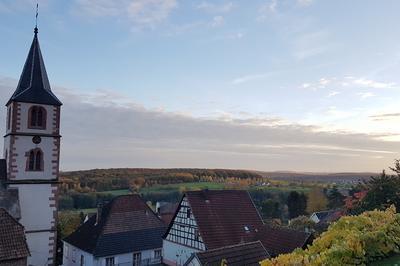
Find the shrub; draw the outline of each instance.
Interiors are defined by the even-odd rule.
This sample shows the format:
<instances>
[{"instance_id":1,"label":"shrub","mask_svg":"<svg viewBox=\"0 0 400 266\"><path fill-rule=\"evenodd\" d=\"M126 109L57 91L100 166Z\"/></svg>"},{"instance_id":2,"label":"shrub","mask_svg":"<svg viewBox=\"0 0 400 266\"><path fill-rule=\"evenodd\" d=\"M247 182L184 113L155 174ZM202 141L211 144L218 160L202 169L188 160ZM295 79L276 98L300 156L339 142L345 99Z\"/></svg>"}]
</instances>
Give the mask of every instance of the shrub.
<instances>
[{"instance_id":1,"label":"shrub","mask_svg":"<svg viewBox=\"0 0 400 266\"><path fill-rule=\"evenodd\" d=\"M293 252L289 254L280 255L279 257L260 262L262 266L289 265L310 265L314 266L319 265L365 265L373 261L387 257L400 252L400 214L396 214L396 210L393 205L385 211L379 211L377 210L365 212L357 216L345 216L331 226L305 250L297 249Z\"/></svg>"}]
</instances>

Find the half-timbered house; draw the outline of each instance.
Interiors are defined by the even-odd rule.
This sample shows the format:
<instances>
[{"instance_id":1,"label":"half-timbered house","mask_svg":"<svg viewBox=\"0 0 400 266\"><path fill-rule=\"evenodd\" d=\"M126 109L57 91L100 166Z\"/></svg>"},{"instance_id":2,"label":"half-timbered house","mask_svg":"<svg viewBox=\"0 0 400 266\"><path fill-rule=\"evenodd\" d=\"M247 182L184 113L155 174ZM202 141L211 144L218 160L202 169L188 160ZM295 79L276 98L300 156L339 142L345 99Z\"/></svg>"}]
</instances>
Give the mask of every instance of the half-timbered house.
<instances>
[{"instance_id":1,"label":"half-timbered house","mask_svg":"<svg viewBox=\"0 0 400 266\"><path fill-rule=\"evenodd\" d=\"M271 228L264 224L250 196L247 191L237 190L204 190L200 191L190 191L185 193L181 200L174 217L171 222L163 239L163 263L170 265L184 265L193 254L200 252L238 244L260 240L268 252L272 255L269 251L271 249L274 255L289 252L295 248L300 247L304 247L308 242L310 238L310 234L305 233L292 230L284 230ZM280 235L282 235L284 241L280 243Z\"/></svg>"}]
</instances>

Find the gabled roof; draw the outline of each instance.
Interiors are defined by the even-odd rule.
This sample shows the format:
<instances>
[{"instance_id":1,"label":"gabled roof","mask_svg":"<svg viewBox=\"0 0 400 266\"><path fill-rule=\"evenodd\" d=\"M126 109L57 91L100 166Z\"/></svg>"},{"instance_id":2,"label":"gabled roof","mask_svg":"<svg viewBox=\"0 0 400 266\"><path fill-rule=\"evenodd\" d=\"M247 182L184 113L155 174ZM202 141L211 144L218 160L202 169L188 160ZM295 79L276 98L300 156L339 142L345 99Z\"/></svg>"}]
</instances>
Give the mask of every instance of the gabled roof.
<instances>
[{"instance_id":1,"label":"gabled roof","mask_svg":"<svg viewBox=\"0 0 400 266\"><path fill-rule=\"evenodd\" d=\"M17 87L15 91L9 100L7 106L11 101L34 103L52 105L60 106L62 104L59 99L55 96L51 90L50 85L41 52L37 35L37 28L35 28L35 32L33 40Z\"/></svg>"},{"instance_id":2,"label":"gabled roof","mask_svg":"<svg viewBox=\"0 0 400 266\"><path fill-rule=\"evenodd\" d=\"M327 210L329 211L314 212L313 215L315 215L319 220L318 224L319 223L329 223L337 220L342 216L344 215L343 211L339 210Z\"/></svg>"},{"instance_id":3,"label":"gabled roof","mask_svg":"<svg viewBox=\"0 0 400 266\"><path fill-rule=\"evenodd\" d=\"M189 203L198 226L201 237L207 249L213 249L225 246L234 245L242 242L247 237L250 232L263 227L263 222L252 201L247 191L239 190L204 190L200 191L190 191L185 193L184 197L186 197Z\"/></svg>"},{"instance_id":4,"label":"gabled roof","mask_svg":"<svg viewBox=\"0 0 400 266\"><path fill-rule=\"evenodd\" d=\"M313 239L312 234L300 231L290 229L286 228L278 228L272 227L265 225L262 229L255 233L255 239L260 240L270 255L274 257L281 254L289 253L293 251L297 248L304 248L311 243Z\"/></svg>"},{"instance_id":5,"label":"gabled roof","mask_svg":"<svg viewBox=\"0 0 400 266\"><path fill-rule=\"evenodd\" d=\"M64 241L80 249L92 254L96 257L100 257L132 252L142 250L160 248L162 247L162 236L165 232L165 224L161 221L138 195L123 195L115 198L102 209L100 220L97 220L97 214L91 217L74 232L69 236L64 239Z\"/></svg>"},{"instance_id":6,"label":"gabled roof","mask_svg":"<svg viewBox=\"0 0 400 266\"><path fill-rule=\"evenodd\" d=\"M256 241L254 242L242 243L240 244L214 249L196 253L192 255L192 256L185 265L190 265L188 264L195 256L200 263L200 265L215 266L220 266L223 259L227 265L234 266L240 266L244 265L249 266L259 266L259 262L270 257L266 249L265 249L260 241Z\"/></svg>"},{"instance_id":7,"label":"gabled roof","mask_svg":"<svg viewBox=\"0 0 400 266\"><path fill-rule=\"evenodd\" d=\"M202 239L208 251L218 248L235 245L246 242L260 241L271 256L275 256L281 254L290 252L297 248L304 248L312 239L311 234L295 230L280 228L275 228L265 225L262 220L247 191L239 190L205 190L201 191L192 191L186 192L183 198L186 197L188 201L197 224ZM165 235L165 238L173 224L171 223L168 230ZM179 207L175 215L179 212Z\"/></svg>"},{"instance_id":8,"label":"gabled roof","mask_svg":"<svg viewBox=\"0 0 400 266\"><path fill-rule=\"evenodd\" d=\"M21 259L25 258L29 256L29 250L27 245L24 231L24 227L19 223L4 209L0 207L0 263L2 266L2 261L11 260Z\"/></svg>"}]
</instances>

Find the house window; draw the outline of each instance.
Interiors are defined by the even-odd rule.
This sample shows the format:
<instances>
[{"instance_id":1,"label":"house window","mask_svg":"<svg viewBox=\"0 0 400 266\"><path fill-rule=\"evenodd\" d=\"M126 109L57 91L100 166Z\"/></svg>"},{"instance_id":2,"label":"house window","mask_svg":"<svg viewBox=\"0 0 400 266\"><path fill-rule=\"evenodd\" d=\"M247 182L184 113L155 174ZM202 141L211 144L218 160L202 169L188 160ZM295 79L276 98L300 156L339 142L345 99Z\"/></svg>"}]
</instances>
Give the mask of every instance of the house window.
<instances>
[{"instance_id":1,"label":"house window","mask_svg":"<svg viewBox=\"0 0 400 266\"><path fill-rule=\"evenodd\" d=\"M39 129L45 129L46 127L46 112L45 108L38 106L33 106L29 109L28 114L28 128Z\"/></svg>"},{"instance_id":2,"label":"house window","mask_svg":"<svg viewBox=\"0 0 400 266\"><path fill-rule=\"evenodd\" d=\"M80 266L84 266L85 261L84 260L84 255L81 255L80 258Z\"/></svg>"},{"instance_id":3,"label":"house window","mask_svg":"<svg viewBox=\"0 0 400 266\"><path fill-rule=\"evenodd\" d=\"M65 245L65 246L64 250L65 248L64 253L65 257L68 258L70 254L69 255L69 251L70 253L68 245Z\"/></svg>"},{"instance_id":4,"label":"house window","mask_svg":"<svg viewBox=\"0 0 400 266\"><path fill-rule=\"evenodd\" d=\"M198 229L195 229L194 232L194 239L197 241L199 241L199 233Z\"/></svg>"},{"instance_id":5,"label":"house window","mask_svg":"<svg viewBox=\"0 0 400 266\"><path fill-rule=\"evenodd\" d=\"M133 253L133 265L136 266L141 265L141 253L139 252L137 253Z\"/></svg>"},{"instance_id":6,"label":"house window","mask_svg":"<svg viewBox=\"0 0 400 266\"><path fill-rule=\"evenodd\" d=\"M7 129L9 130L11 126L11 108L8 108L7 113Z\"/></svg>"},{"instance_id":7,"label":"house window","mask_svg":"<svg viewBox=\"0 0 400 266\"><path fill-rule=\"evenodd\" d=\"M162 250L160 249L156 250L154 250L154 258L157 259L161 258L162 254Z\"/></svg>"},{"instance_id":8,"label":"house window","mask_svg":"<svg viewBox=\"0 0 400 266\"><path fill-rule=\"evenodd\" d=\"M191 209L189 208L187 208L187 213L186 211L187 217L188 218L190 218L191 213Z\"/></svg>"},{"instance_id":9,"label":"house window","mask_svg":"<svg viewBox=\"0 0 400 266\"><path fill-rule=\"evenodd\" d=\"M35 149L28 152L27 161L27 171L43 171L43 152L39 149Z\"/></svg>"},{"instance_id":10,"label":"house window","mask_svg":"<svg viewBox=\"0 0 400 266\"><path fill-rule=\"evenodd\" d=\"M114 266L115 264L115 258L113 257L109 257L105 259L106 265L107 266Z\"/></svg>"}]
</instances>

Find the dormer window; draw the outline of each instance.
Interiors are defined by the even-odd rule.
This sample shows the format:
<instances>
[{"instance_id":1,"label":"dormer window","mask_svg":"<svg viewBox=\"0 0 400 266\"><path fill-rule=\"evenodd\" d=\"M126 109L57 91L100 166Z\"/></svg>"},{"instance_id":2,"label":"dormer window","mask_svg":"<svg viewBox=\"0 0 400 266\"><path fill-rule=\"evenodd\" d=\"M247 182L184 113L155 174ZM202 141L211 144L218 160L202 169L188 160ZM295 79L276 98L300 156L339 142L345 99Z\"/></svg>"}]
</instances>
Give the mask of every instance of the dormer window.
<instances>
[{"instance_id":1,"label":"dormer window","mask_svg":"<svg viewBox=\"0 0 400 266\"><path fill-rule=\"evenodd\" d=\"M43 154L41 150L39 149L35 149L28 152L27 165L27 171L43 171Z\"/></svg>"},{"instance_id":2,"label":"dormer window","mask_svg":"<svg viewBox=\"0 0 400 266\"><path fill-rule=\"evenodd\" d=\"M46 109L40 106L33 106L29 109L28 122L28 128L37 129L45 129L46 127Z\"/></svg>"}]
</instances>

